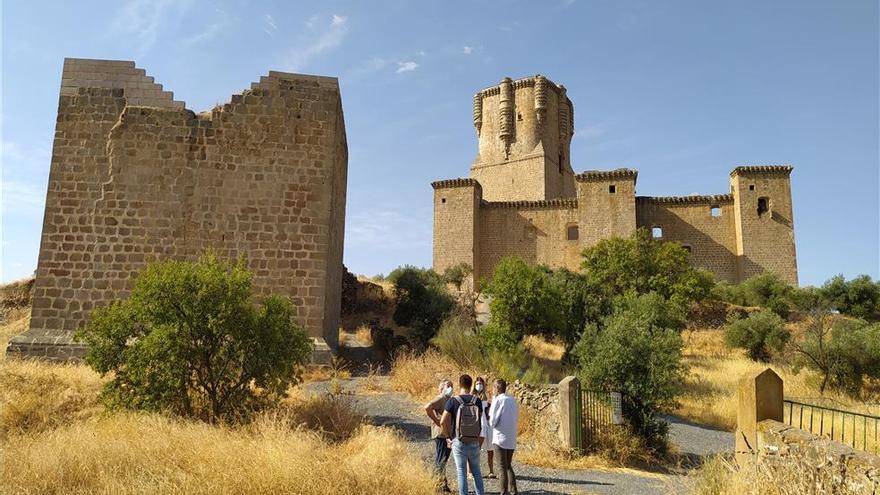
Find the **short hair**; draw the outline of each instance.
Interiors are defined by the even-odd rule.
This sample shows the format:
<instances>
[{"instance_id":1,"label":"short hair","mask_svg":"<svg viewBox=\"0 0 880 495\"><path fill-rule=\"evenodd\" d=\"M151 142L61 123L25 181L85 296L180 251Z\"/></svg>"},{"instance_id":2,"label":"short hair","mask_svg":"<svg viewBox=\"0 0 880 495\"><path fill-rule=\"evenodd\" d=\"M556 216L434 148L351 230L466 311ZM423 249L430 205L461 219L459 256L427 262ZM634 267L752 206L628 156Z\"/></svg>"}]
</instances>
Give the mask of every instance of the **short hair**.
<instances>
[{"instance_id":1,"label":"short hair","mask_svg":"<svg viewBox=\"0 0 880 495\"><path fill-rule=\"evenodd\" d=\"M459 381L459 385L460 387L465 389L470 390L473 384L473 380L470 375L464 374L460 376Z\"/></svg>"},{"instance_id":2,"label":"short hair","mask_svg":"<svg viewBox=\"0 0 880 495\"><path fill-rule=\"evenodd\" d=\"M500 378L495 380L495 385L499 392L501 393L505 393L506 391L507 384L505 380Z\"/></svg>"}]
</instances>

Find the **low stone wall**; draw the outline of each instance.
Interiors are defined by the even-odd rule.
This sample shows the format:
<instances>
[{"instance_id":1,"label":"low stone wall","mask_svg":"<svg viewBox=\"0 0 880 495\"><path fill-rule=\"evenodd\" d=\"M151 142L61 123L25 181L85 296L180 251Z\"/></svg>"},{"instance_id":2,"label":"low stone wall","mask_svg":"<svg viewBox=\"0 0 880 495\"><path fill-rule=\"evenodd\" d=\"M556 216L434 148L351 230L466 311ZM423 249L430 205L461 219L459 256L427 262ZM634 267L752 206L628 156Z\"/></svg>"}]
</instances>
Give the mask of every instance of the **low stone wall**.
<instances>
[{"instance_id":1,"label":"low stone wall","mask_svg":"<svg viewBox=\"0 0 880 495\"><path fill-rule=\"evenodd\" d=\"M756 454L768 457L797 458L818 469L831 467L840 480L840 484L847 487L853 493L862 493L873 494L880 493L880 457L854 449L841 443L816 436L808 432L768 418L757 423L757 437Z\"/></svg>"},{"instance_id":2,"label":"low stone wall","mask_svg":"<svg viewBox=\"0 0 880 495\"><path fill-rule=\"evenodd\" d=\"M559 393L558 386L553 384L536 386L526 384L516 381L508 386L508 393L517 399L522 410L526 410L534 416L537 426L536 433L547 438L557 438L560 423L559 400Z\"/></svg>"}]
</instances>

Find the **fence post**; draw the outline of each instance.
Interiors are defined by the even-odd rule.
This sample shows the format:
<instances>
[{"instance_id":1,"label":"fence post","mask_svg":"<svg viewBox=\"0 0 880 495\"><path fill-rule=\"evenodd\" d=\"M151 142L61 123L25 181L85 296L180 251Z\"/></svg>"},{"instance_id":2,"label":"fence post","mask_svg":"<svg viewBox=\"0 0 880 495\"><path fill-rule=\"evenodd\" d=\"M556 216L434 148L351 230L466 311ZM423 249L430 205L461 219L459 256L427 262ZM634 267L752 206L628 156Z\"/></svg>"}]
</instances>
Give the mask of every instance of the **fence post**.
<instances>
[{"instance_id":1,"label":"fence post","mask_svg":"<svg viewBox=\"0 0 880 495\"><path fill-rule=\"evenodd\" d=\"M582 419L581 415L580 381L575 377L569 376L560 381L558 386L559 396L559 410L560 418L559 435L564 447L575 449L579 451L582 449L580 432Z\"/></svg>"},{"instance_id":2,"label":"fence post","mask_svg":"<svg viewBox=\"0 0 880 495\"><path fill-rule=\"evenodd\" d=\"M768 419L783 422L783 381L775 372L768 368L762 372L747 374L740 378L738 386L737 429L735 437L735 446L737 461L741 463L751 457L757 450L757 424L761 421Z\"/></svg>"}]
</instances>

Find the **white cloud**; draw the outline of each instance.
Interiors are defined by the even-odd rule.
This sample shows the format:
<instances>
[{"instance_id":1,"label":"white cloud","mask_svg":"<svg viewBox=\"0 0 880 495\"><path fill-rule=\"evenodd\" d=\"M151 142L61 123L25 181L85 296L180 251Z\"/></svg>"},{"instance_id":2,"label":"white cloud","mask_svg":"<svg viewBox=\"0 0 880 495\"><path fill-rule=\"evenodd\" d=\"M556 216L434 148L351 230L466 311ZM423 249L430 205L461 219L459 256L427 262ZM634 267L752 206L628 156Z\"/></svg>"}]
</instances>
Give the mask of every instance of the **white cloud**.
<instances>
[{"instance_id":1,"label":"white cloud","mask_svg":"<svg viewBox=\"0 0 880 495\"><path fill-rule=\"evenodd\" d=\"M405 62L398 62L398 67L395 73L401 73L408 72L416 70L419 66L419 64L413 61L409 61Z\"/></svg>"},{"instance_id":2,"label":"white cloud","mask_svg":"<svg viewBox=\"0 0 880 495\"><path fill-rule=\"evenodd\" d=\"M463 48L463 52L465 55L469 55L473 53L474 49L474 47L470 46L464 46Z\"/></svg>"},{"instance_id":3,"label":"white cloud","mask_svg":"<svg viewBox=\"0 0 880 495\"><path fill-rule=\"evenodd\" d=\"M306 26L312 31L309 35L309 39L313 41L302 46L298 46L291 49L285 63L289 70L300 70L318 56L341 45L348 31L348 20L347 16L333 15L329 24L323 31L316 32L319 18L313 17L306 22Z\"/></svg>"},{"instance_id":4,"label":"white cloud","mask_svg":"<svg viewBox=\"0 0 880 495\"><path fill-rule=\"evenodd\" d=\"M417 54L421 56L424 57L427 55L427 52L424 50L420 50Z\"/></svg>"},{"instance_id":5,"label":"white cloud","mask_svg":"<svg viewBox=\"0 0 880 495\"><path fill-rule=\"evenodd\" d=\"M223 10L217 9L216 12L216 19L214 22L207 24L205 28L200 32L194 34L182 40L182 44L194 44L212 40L214 38L225 30L235 22L235 19Z\"/></svg>"},{"instance_id":6,"label":"white cloud","mask_svg":"<svg viewBox=\"0 0 880 495\"><path fill-rule=\"evenodd\" d=\"M162 27L168 23L170 17L178 17L189 8L191 0L130 0L122 6L111 22L111 31L117 34L131 35L136 39L141 52L145 52L151 48L157 40Z\"/></svg>"},{"instance_id":7,"label":"white cloud","mask_svg":"<svg viewBox=\"0 0 880 495\"><path fill-rule=\"evenodd\" d=\"M274 36L274 32L277 30L277 26L273 17L269 14L264 14L263 19L263 25L262 30L270 36Z\"/></svg>"}]
</instances>

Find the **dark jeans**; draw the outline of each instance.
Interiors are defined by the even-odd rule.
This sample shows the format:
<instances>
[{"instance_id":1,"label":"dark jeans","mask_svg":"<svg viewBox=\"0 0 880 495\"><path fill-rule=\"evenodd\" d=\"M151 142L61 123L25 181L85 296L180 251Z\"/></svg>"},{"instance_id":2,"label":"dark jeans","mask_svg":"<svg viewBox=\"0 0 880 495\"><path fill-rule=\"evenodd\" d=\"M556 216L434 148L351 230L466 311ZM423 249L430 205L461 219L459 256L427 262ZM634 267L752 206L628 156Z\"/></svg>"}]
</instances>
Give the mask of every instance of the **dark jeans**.
<instances>
[{"instance_id":1,"label":"dark jeans","mask_svg":"<svg viewBox=\"0 0 880 495\"><path fill-rule=\"evenodd\" d=\"M494 454L500 465L500 479L501 493L504 495L517 493L515 474L512 468L512 458L514 453L514 449L506 449L502 448L497 445L493 445Z\"/></svg>"},{"instance_id":2,"label":"dark jeans","mask_svg":"<svg viewBox=\"0 0 880 495\"><path fill-rule=\"evenodd\" d=\"M446 438L434 438L436 450L435 457L435 469L442 477L444 486L448 485L445 474L446 470L446 465L452 450L447 447Z\"/></svg>"}]
</instances>

